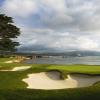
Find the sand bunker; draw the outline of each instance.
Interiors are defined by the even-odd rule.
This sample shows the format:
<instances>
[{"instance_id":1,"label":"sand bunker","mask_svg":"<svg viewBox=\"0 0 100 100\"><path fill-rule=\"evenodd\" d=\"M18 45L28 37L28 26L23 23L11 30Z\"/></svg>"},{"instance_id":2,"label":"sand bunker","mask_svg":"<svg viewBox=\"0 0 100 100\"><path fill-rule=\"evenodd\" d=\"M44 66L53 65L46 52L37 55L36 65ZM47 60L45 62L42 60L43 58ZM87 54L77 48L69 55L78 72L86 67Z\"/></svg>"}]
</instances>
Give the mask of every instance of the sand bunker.
<instances>
[{"instance_id":1,"label":"sand bunker","mask_svg":"<svg viewBox=\"0 0 100 100\"><path fill-rule=\"evenodd\" d=\"M19 60L12 60L8 61L3 62L5 63L19 63L21 61Z\"/></svg>"},{"instance_id":2,"label":"sand bunker","mask_svg":"<svg viewBox=\"0 0 100 100\"><path fill-rule=\"evenodd\" d=\"M16 67L11 70L14 71L19 71L26 70L32 67L30 66L22 66L20 67Z\"/></svg>"},{"instance_id":3,"label":"sand bunker","mask_svg":"<svg viewBox=\"0 0 100 100\"><path fill-rule=\"evenodd\" d=\"M13 63L13 61L11 60L9 61L5 61L5 63Z\"/></svg>"},{"instance_id":4,"label":"sand bunker","mask_svg":"<svg viewBox=\"0 0 100 100\"><path fill-rule=\"evenodd\" d=\"M35 89L47 89L45 90L54 89L59 89L72 88L85 87L93 85L95 82L100 81L100 76L95 76L91 77L86 75L69 75L67 76L68 78L64 80L60 79L60 74L59 76L57 72L55 73L56 72L48 73L42 72L40 73L30 74L29 73L28 78L22 80L28 84L28 87L26 88Z\"/></svg>"},{"instance_id":5,"label":"sand bunker","mask_svg":"<svg viewBox=\"0 0 100 100\"><path fill-rule=\"evenodd\" d=\"M0 70L1 71L23 71L28 69L32 67L30 66L22 66L18 67L14 67L13 69L9 70Z\"/></svg>"}]
</instances>

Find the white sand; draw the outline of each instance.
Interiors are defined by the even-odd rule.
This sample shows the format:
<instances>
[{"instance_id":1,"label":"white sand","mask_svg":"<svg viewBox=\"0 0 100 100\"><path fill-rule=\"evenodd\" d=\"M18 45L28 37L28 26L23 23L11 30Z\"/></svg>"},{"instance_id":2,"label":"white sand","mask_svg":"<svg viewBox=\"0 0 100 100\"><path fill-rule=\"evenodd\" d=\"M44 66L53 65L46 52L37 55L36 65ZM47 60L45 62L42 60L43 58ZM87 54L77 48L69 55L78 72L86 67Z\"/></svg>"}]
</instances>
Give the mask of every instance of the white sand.
<instances>
[{"instance_id":1,"label":"white sand","mask_svg":"<svg viewBox=\"0 0 100 100\"><path fill-rule=\"evenodd\" d=\"M28 85L27 89L28 88L33 89L47 89L45 90L54 89L59 89L72 88L85 87L93 85L95 82L100 81L100 76L87 77L86 75L68 75L68 78L64 80L61 80L57 73L53 72L51 74L52 74L52 75L49 73L49 76L47 73L43 72L40 73L30 74L29 73L28 78L21 80L27 83ZM53 76L52 78L51 76L54 75Z\"/></svg>"},{"instance_id":2,"label":"white sand","mask_svg":"<svg viewBox=\"0 0 100 100\"><path fill-rule=\"evenodd\" d=\"M18 63L21 61L19 60L15 60L12 62Z\"/></svg>"},{"instance_id":3,"label":"white sand","mask_svg":"<svg viewBox=\"0 0 100 100\"><path fill-rule=\"evenodd\" d=\"M9 61L5 61L5 63L13 63L13 61L11 60Z\"/></svg>"},{"instance_id":4,"label":"white sand","mask_svg":"<svg viewBox=\"0 0 100 100\"><path fill-rule=\"evenodd\" d=\"M21 61L19 60L10 60L8 61L3 62L5 63L19 63Z\"/></svg>"},{"instance_id":5,"label":"white sand","mask_svg":"<svg viewBox=\"0 0 100 100\"><path fill-rule=\"evenodd\" d=\"M11 70L12 71L19 71L26 70L32 67L30 66L22 66L20 67L16 67Z\"/></svg>"},{"instance_id":6,"label":"white sand","mask_svg":"<svg viewBox=\"0 0 100 100\"><path fill-rule=\"evenodd\" d=\"M23 71L28 69L32 67L30 66L22 66L18 67L14 67L13 69L9 70L0 70L1 71Z\"/></svg>"}]
</instances>

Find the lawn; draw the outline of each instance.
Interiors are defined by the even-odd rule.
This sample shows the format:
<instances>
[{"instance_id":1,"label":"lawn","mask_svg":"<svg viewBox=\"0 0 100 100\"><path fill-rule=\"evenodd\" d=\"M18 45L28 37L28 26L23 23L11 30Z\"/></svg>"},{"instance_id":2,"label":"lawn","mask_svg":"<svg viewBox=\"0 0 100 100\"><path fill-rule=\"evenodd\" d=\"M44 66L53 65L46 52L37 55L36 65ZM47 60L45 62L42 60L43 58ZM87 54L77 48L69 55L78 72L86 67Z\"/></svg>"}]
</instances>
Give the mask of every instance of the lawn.
<instances>
[{"instance_id":1,"label":"lawn","mask_svg":"<svg viewBox=\"0 0 100 100\"><path fill-rule=\"evenodd\" d=\"M49 100L53 99L62 100L90 100L99 100L100 98L100 82L98 82L94 85L89 87L83 88L70 89L58 90L42 90L26 89L27 85L27 84L21 81L22 79L27 77L27 74L32 73L47 71L52 70L58 70L65 74L72 73L90 74L91 75L100 75L100 66L88 65L58 65L36 64L31 64L13 63L8 63L10 64L5 63L5 61L12 60L12 58L8 59L9 58L0 58L0 70L3 69L12 69L14 67L28 66L32 66L33 67L25 71L16 71L14 72L10 71L4 72L6 71L1 71L0 74L0 100Z\"/></svg>"}]
</instances>

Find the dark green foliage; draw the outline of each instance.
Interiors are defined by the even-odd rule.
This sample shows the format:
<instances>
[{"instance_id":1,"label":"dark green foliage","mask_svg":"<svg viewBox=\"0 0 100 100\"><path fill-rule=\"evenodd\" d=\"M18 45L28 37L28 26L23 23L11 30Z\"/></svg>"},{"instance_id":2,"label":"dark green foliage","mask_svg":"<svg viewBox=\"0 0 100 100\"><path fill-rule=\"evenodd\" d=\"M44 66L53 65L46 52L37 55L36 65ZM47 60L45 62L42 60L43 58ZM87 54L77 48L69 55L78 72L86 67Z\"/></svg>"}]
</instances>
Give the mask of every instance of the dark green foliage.
<instances>
[{"instance_id":1,"label":"dark green foliage","mask_svg":"<svg viewBox=\"0 0 100 100\"><path fill-rule=\"evenodd\" d=\"M14 42L14 40L13 39L18 37L20 35L20 31L19 28L16 27L13 23L13 22L12 18L7 16L3 14L0 14L0 51L15 51L16 49L14 48L20 44L18 42Z\"/></svg>"}]
</instances>

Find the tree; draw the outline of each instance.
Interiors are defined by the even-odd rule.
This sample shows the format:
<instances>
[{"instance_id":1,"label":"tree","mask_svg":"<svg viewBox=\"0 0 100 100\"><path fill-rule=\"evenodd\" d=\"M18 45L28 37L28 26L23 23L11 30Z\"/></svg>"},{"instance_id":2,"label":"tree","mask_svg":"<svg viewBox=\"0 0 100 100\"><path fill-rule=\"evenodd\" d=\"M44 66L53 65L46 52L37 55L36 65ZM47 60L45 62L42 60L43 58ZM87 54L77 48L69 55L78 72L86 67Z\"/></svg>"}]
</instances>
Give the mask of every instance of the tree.
<instances>
[{"instance_id":1,"label":"tree","mask_svg":"<svg viewBox=\"0 0 100 100\"><path fill-rule=\"evenodd\" d=\"M16 46L20 45L19 44L19 43L14 41L14 39L18 37L20 34L20 29L16 27L13 23L12 17L9 17L3 14L0 14L0 51L15 51L16 50Z\"/></svg>"}]
</instances>

